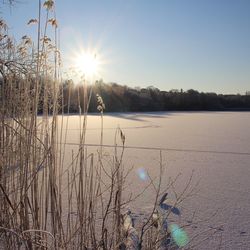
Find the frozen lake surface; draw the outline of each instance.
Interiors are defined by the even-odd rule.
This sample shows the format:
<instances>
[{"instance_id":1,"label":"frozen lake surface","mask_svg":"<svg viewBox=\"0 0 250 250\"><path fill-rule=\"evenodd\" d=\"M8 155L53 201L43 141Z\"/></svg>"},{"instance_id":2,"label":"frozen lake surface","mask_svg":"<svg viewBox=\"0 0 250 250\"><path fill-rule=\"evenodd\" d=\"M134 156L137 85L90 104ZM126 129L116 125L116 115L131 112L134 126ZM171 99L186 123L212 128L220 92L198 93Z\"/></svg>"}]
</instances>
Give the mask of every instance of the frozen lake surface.
<instances>
[{"instance_id":1,"label":"frozen lake surface","mask_svg":"<svg viewBox=\"0 0 250 250\"><path fill-rule=\"evenodd\" d=\"M187 227L187 231L193 242L201 244L195 249L250 249L250 134L250 112L158 112L152 113L104 114L104 124L103 145L114 145L115 132L119 125L126 137L125 145L129 147L125 150L124 161L125 168L133 168L127 178L127 192L140 192L149 182L150 178L139 178L138 171L142 169L147 173L157 182L160 166L160 152L157 148L161 149L164 172L162 176L162 185L164 189L169 183L170 178L174 179L180 173L175 185L175 189L179 194L184 189L193 171L192 188L199 181L198 187L193 191L193 195L184 200L180 207L182 214L182 224L188 224L192 221L192 226ZM134 202L129 205L132 210L142 214L150 211L154 198L155 192L153 188L149 188ZM86 144L99 144L101 121L99 115L88 115L88 121L86 139ZM79 143L79 116L68 116L67 143ZM109 147L105 147L103 152L110 153L113 149ZM89 146L89 150L94 150L95 147ZM67 150L71 150L74 146L70 146Z\"/></svg>"}]
</instances>

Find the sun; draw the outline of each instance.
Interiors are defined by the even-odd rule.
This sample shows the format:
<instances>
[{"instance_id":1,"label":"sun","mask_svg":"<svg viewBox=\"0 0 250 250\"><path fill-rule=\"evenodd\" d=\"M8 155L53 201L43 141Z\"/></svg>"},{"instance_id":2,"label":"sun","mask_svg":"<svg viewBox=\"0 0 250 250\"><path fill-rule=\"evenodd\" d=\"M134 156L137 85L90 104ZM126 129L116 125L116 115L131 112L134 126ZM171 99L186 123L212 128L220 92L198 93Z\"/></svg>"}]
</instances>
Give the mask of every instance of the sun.
<instances>
[{"instance_id":1,"label":"sun","mask_svg":"<svg viewBox=\"0 0 250 250\"><path fill-rule=\"evenodd\" d=\"M86 75L87 76L92 76L98 73L100 62L96 53L90 52L81 52L76 58L76 62L75 62L77 70L82 74Z\"/></svg>"}]
</instances>

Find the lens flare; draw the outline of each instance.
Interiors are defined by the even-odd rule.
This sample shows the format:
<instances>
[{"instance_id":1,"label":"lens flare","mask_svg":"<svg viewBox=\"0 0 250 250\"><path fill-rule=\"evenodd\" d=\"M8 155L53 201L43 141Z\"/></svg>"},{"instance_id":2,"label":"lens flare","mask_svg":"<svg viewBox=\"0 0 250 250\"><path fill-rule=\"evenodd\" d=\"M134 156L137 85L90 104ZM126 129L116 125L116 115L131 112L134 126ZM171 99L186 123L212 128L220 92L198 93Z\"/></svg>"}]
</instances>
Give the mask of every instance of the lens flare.
<instances>
[{"instance_id":1,"label":"lens flare","mask_svg":"<svg viewBox=\"0 0 250 250\"><path fill-rule=\"evenodd\" d=\"M137 171L137 173L140 179L144 181L148 180L148 175L144 168L139 168Z\"/></svg>"},{"instance_id":2,"label":"lens flare","mask_svg":"<svg viewBox=\"0 0 250 250\"><path fill-rule=\"evenodd\" d=\"M188 237L185 231L178 226L179 225L173 224L171 225L170 226L170 230L172 237L174 241L178 247L183 247L187 245L189 241Z\"/></svg>"}]
</instances>

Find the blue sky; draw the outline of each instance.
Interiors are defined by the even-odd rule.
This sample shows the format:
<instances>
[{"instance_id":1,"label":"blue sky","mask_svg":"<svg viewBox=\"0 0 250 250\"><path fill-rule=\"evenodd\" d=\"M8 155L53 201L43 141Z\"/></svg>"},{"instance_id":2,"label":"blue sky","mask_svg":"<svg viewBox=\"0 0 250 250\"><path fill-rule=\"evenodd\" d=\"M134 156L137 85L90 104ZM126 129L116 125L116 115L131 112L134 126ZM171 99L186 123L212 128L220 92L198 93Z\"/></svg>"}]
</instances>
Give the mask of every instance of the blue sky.
<instances>
[{"instance_id":1,"label":"blue sky","mask_svg":"<svg viewBox=\"0 0 250 250\"><path fill-rule=\"evenodd\" d=\"M243 93L250 88L250 0L71 0L57 1L56 8L57 17L60 28L60 40L65 69L71 65L73 56L78 53L80 48L95 48L106 63L102 65L99 77L103 78L105 82L115 82L132 86L146 87L152 85L164 90L184 88L184 90L192 88L201 91L223 93ZM37 0L19 0L21 1L10 10L5 6L1 14L7 21L14 36L18 39L25 34L33 35L36 28L25 25L30 18L37 18Z\"/></svg>"}]
</instances>

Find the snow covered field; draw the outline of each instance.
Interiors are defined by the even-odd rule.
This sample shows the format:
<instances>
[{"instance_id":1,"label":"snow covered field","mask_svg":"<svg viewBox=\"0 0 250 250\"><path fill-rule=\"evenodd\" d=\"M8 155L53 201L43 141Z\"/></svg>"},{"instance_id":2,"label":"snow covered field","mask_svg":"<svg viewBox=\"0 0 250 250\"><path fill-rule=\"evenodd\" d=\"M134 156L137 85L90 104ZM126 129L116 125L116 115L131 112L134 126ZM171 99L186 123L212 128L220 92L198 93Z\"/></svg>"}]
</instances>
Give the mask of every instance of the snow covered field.
<instances>
[{"instance_id":1,"label":"snow covered field","mask_svg":"<svg viewBox=\"0 0 250 250\"><path fill-rule=\"evenodd\" d=\"M162 176L162 188L166 187L170 177L173 179L180 174L175 184L176 191L180 193L185 187L193 171L192 187L199 183L192 196L185 200L180 206L182 213L181 224L193 224L186 229L191 240L196 235L192 242L202 241L197 249L250 249L250 165L250 112L157 112L155 113L131 113L125 114L117 113L104 115L104 145L114 145L115 133L118 125L126 135L125 145L129 147L125 150L124 165L127 169L133 168L127 178L127 192L139 193L150 181L147 174L157 182L159 175L159 168L160 150L162 154L162 161L164 165L164 172ZM100 144L100 115L89 115L87 128L86 141L89 151L97 149L91 144ZM79 116L68 116L67 142L73 144L67 146L66 161L70 161L70 152L79 141ZM129 205L131 210L142 214L150 211L154 200L155 190L151 187L144 192L137 200ZM104 153L109 153L114 149L111 147L104 147ZM141 170L147 176L141 177Z\"/></svg>"}]
</instances>

